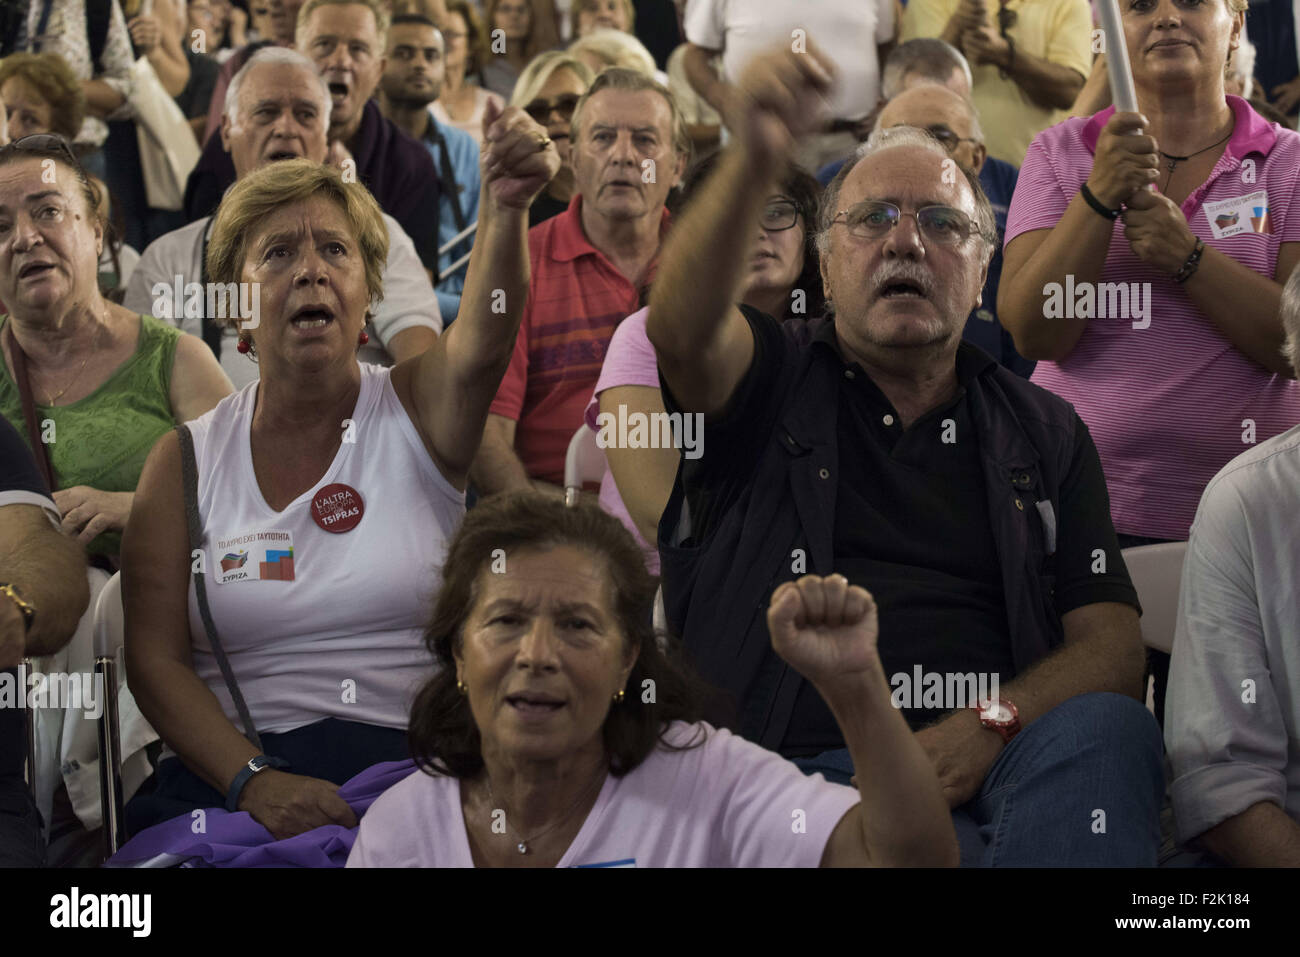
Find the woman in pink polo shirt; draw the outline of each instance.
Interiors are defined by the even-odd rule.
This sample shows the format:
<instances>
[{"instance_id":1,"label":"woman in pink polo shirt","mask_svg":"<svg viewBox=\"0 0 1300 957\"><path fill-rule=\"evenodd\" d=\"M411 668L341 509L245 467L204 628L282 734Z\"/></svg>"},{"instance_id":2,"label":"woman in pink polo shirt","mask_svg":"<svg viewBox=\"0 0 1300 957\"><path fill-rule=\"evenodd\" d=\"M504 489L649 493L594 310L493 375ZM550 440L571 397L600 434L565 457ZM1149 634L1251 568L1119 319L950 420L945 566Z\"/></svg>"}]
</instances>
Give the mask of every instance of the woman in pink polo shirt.
<instances>
[{"instance_id":1,"label":"woman in pink polo shirt","mask_svg":"<svg viewBox=\"0 0 1300 957\"><path fill-rule=\"evenodd\" d=\"M1123 545L1186 539L1202 491L1216 472L1244 449L1300 423L1300 392L1283 357L1279 304L1282 287L1300 257L1300 215L1289 212L1300 174L1300 135L1263 120L1242 98L1224 95L1225 61L1241 40L1246 0L1137 0L1121 13L1141 112L1075 117L1038 135L1028 151L1008 217L998 313L1024 356L1040 360L1032 380L1073 402L1092 433L1105 468L1114 523Z\"/></svg>"}]
</instances>

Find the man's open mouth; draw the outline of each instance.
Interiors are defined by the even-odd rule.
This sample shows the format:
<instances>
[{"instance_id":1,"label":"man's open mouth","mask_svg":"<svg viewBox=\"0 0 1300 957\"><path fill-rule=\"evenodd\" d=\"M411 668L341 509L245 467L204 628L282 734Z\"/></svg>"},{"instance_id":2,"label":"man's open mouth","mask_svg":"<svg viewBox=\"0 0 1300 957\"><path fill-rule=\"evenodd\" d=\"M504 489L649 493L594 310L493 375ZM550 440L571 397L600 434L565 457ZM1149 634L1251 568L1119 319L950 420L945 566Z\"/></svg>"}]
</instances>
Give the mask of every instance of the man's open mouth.
<instances>
[{"instance_id":1,"label":"man's open mouth","mask_svg":"<svg viewBox=\"0 0 1300 957\"><path fill-rule=\"evenodd\" d=\"M346 98L350 91L349 84L342 82L329 82L328 87L332 98L338 100Z\"/></svg>"},{"instance_id":2,"label":"man's open mouth","mask_svg":"<svg viewBox=\"0 0 1300 957\"><path fill-rule=\"evenodd\" d=\"M925 293L920 285L908 280L899 279L888 282L882 286L878 297L885 299L918 298L926 298Z\"/></svg>"},{"instance_id":3,"label":"man's open mouth","mask_svg":"<svg viewBox=\"0 0 1300 957\"><path fill-rule=\"evenodd\" d=\"M294 151L281 149L271 152L268 156L269 161L276 161L301 158L301 154Z\"/></svg>"}]
</instances>

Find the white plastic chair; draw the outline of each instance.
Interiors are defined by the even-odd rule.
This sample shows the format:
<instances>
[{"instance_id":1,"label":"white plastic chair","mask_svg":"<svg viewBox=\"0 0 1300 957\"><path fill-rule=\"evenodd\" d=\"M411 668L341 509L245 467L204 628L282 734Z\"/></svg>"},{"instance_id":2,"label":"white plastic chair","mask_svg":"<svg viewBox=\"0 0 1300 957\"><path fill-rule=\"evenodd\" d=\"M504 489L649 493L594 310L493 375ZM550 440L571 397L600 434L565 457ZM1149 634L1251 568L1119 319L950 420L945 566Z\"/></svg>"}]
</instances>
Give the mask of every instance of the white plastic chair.
<instances>
[{"instance_id":1,"label":"white plastic chair","mask_svg":"<svg viewBox=\"0 0 1300 957\"><path fill-rule=\"evenodd\" d=\"M99 744L99 775L105 849L108 856L113 855L125 840L123 785L118 703L119 656L124 640L124 621L120 572L113 574L98 596L94 612L94 651L96 679L104 690L104 707L97 724Z\"/></svg>"},{"instance_id":2,"label":"white plastic chair","mask_svg":"<svg viewBox=\"0 0 1300 957\"><path fill-rule=\"evenodd\" d=\"M597 484L603 479L608 467L604 451L597 445L597 434L584 422L573 436L569 444L566 455L564 486L566 506L575 507L584 486L589 483Z\"/></svg>"},{"instance_id":3,"label":"white plastic chair","mask_svg":"<svg viewBox=\"0 0 1300 957\"><path fill-rule=\"evenodd\" d=\"M1168 654L1172 652L1177 620L1182 569L1187 546L1187 542L1171 542L1123 549L1123 557L1143 609L1140 625L1144 646ZM1150 679L1147 690L1147 707L1154 713L1154 679Z\"/></svg>"},{"instance_id":4,"label":"white plastic chair","mask_svg":"<svg viewBox=\"0 0 1300 957\"><path fill-rule=\"evenodd\" d=\"M1174 542L1123 549L1123 557L1143 609L1141 628L1144 645L1167 654L1172 651L1177 618L1182 568L1187 546L1187 542Z\"/></svg>"}]
</instances>

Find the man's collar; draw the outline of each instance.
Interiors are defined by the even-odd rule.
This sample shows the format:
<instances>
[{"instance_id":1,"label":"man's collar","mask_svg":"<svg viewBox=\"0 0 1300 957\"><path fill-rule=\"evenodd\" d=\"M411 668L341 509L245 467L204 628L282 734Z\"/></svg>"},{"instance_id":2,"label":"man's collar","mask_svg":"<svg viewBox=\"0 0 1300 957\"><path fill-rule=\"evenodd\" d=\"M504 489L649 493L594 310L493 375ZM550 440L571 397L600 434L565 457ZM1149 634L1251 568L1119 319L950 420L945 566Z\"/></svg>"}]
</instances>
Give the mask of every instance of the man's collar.
<instances>
[{"instance_id":1,"label":"man's collar","mask_svg":"<svg viewBox=\"0 0 1300 957\"><path fill-rule=\"evenodd\" d=\"M955 359L957 380L962 387L966 387L976 378L998 363L981 349L964 340L959 343ZM841 351L836 333L836 324L833 316L823 321L813 334L812 341L830 349L843 365L861 367L858 363L846 358Z\"/></svg>"},{"instance_id":2,"label":"man's collar","mask_svg":"<svg viewBox=\"0 0 1300 957\"><path fill-rule=\"evenodd\" d=\"M1234 127L1225 149L1226 154L1239 161L1251 153L1258 153L1266 157L1276 143L1277 135L1274 126L1252 109L1247 101L1237 96L1227 95L1226 100L1235 117ZM1082 129L1082 140L1089 151L1095 154L1100 132L1117 110L1112 106L1090 117Z\"/></svg>"},{"instance_id":3,"label":"man's collar","mask_svg":"<svg viewBox=\"0 0 1300 957\"><path fill-rule=\"evenodd\" d=\"M603 255L588 239L582 227L582 195L576 192L566 210L555 217L556 221L553 234L552 259L561 262L571 262L584 255L596 254ZM666 207L661 210L660 231L661 240L667 231L670 220L670 215Z\"/></svg>"}]
</instances>

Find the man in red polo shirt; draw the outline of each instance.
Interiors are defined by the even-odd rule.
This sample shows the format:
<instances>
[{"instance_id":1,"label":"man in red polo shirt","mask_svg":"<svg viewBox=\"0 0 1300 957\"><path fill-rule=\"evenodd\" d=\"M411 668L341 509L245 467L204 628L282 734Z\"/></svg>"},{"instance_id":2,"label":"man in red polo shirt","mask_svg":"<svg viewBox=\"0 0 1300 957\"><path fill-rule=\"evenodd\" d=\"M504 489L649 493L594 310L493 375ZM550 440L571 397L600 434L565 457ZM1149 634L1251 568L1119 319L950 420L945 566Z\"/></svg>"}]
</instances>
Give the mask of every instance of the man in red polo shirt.
<instances>
[{"instance_id":1,"label":"man in red polo shirt","mask_svg":"<svg viewBox=\"0 0 1300 957\"><path fill-rule=\"evenodd\" d=\"M490 410L481 448L470 476L483 495L531 486L556 490L562 485L566 447L582 420L616 324L640 307L639 294L653 276L669 215L663 204L685 169L690 147L685 125L668 90L637 72L614 68L601 73L579 103L573 116L572 159L578 191L565 212L534 227L529 234L531 269L529 297L510 364Z\"/></svg>"}]
</instances>

